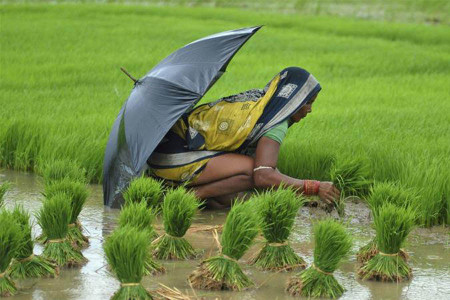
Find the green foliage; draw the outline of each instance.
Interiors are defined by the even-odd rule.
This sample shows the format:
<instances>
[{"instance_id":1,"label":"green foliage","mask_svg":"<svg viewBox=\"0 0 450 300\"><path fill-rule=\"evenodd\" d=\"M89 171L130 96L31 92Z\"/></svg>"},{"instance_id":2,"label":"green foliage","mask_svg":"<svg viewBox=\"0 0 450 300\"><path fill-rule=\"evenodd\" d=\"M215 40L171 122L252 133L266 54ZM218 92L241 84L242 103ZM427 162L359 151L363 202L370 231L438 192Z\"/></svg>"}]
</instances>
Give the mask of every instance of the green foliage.
<instances>
[{"instance_id":1,"label":"green foliage","mask_svg":"<svg viewBox=\"0 0 450 300\"><path fill-rule=\"evenodd\" d=\"M3 198L5 194L9 189L11 185L9 182L4 182L0 184L0 208L3 204Z\"/></svg>"},{"instance_id":2,"label":"green foliage","mask_svg":"<svg viewBox=\"0 0 450 300\"><path fill-rule=\"evenodd\" d=\"M411 207L415 203L417 202L418 194L414 189L410 188L402 187L400 183L387 182L375 183L371 188L369 196L367 199L373 213L377 211L384 203L391 203L397 206Z\"/></svg>"},{"instance_id":3,"label":"green foliage","mask_svg":"<svg viewBox=\"0 0 450 300\"><path fill-rule=\"evenodd\" d=\"M155 216L154 209L148 208L146 202L142 201L143 202L131 202L126 205L122 208L118 219L118 223L121 228L127 225L134 227L142 231L147 231L151 239L157 235L153 227L153 223Z\"/></svg>"},{"instance_id":4,"label":"green foliage","mask_svg":"<svg viewBox=\"0 0 450 300\"><path fill-rule=\"evenodd\" d=\"M149 177L140 177L133 180L123 194L124 199L126 204L133 202L138 202L145 201L149 207L156 209L160 208L163 197L163 187L161 182Z\"/></svg>"},{"instance_id":5,"label":"green foliage","mask_svg":"<svg viewBox=\"0 0 450 300\"><path fill-rule=\"evenodd\" d=\"M86 171L84 168L80 168L77 163L69 160L64 160L60 159L58 160L54 160L46 163L43 167L41 172L43 177L46 184L48 184L54 181L59 181L67 178L72 181L83 183L87 182L86 181Z\"/></svg>"},{"instance_id":6,"label":"green foliage","mask_svg":"<svg viewBox=\"0 0 450 300\"><path fill-rule=\"evenodd\" d=\"M30 215L25 210L22 205L16 205L11 213L12 216L16 223L21 229L21 237L20 246L16 253L14 257L17 259L23 259L28 257L33 254L34 244L32 238L32 229L30 223Z\"/></svg>"},{"instance_id":7,"label":"green foliage","mask_svg":"<svg viewBox=\"0 0 450 300\"><path fill-rule=\"evenodd\" d=\"M190 191L186 191L186 189L182 187L178 187L178 188L168 191L165 196L163 204L163 221L165 230L169 235L177 237L183 237L190 226L191 226L193 218L200 204L199 199L197 199L194 193Z\"/></svg>"},{"instance_id":8,"label":"green foliage","mask_svg":"<svg viewBox=\"0 0 450 300\"><path fill-rule=\"evenodd\" d=\"M62 239L66 237L68 230L68 225L70 221L71 215L71 201L70 196L64 193L54 193L51 198L44 199L41 209L38 212L36 216L38 220L38 224L42 227L43 233L47 238L49 240L58 239Z\"/></svg>"},{"instance_id":9,"label":"green foliage","mask_svg":"<svg viewBox=\"0 0 450 300\"><path fill-rule=\"evenodd\" d=\"M133 283L140 283L143 276L144 267L142 267L148 254L149 241L147 233L140 231L136 228L129 226L124 226L116 229L106 240L103 247L109 264L119 280L122 284ZM153 299L141 284L133 286L122 286L119 291L115 293L112 299Z\"/></svg>"}]
</instances>

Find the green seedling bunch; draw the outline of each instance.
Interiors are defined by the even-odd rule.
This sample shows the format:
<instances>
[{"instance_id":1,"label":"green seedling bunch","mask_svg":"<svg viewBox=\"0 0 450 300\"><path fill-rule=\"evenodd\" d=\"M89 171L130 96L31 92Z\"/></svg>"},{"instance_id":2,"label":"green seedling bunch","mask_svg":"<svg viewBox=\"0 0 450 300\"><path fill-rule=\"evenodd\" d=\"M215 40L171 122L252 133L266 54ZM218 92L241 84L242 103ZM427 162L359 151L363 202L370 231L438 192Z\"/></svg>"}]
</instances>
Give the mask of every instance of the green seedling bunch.
<instances>
[{"instance_id":1,"label":"green seedling bunch","mask_svg":"<svg viewBox=\"0 0 450 300\"><path fill-rule=\"evenodd\" d=\"M104 249L108 263L121 283L120 289L113 295L111 299L118 300L122 300L137 299L141 300L152 299L151 295L148 292L140 283L144 274L144 268L141 268L149 254L148 252L149 242L148 233L127 225L127 226L117 228L106 240L104 244Z\"/></svg>"},{"instance_id":2,"label":"green seedling bunch","mask_svg":"<svg viewBox=\"0 0 450 300\"><path fill-rule=\"evenodd\" d=\"M255 200L258 205L258 213L261 219L262 232L266 242L261 250L255 258L252 263L264 270L290 270L294 268L305 268L306 264L304 260L296 254L288 243L288 239L293 227L295 217L299 209L306 200L302 197L297 195L293 189L289 188L279 188L275 190L270 190L257 195Z\"/></svg>"},{"instance_id":3,"label":"green seedling bunch","mask_svg":"<svg viewBox=\"0 0 450 300\"><path fill-rule=\"evenodd\" d=\"M343 294L345 290L334 277L333 273L338 267L343 257L347 255L352 245L352 239L341 224L331 219L327 219L314 224L314 239L315 243L314 254L314 261L312 266L298 274L291 277L286 288L288 293L294 296L300 295L305 297L320 298L324 297L331 298L337 298Z\"/></svg>"},{"instance_id":4,"label":"green seedling bunch","mask_svg":"<svg viewBox=\"0 0 450 300\"><path fill-rule=\"evenodd\" d=\"M163 199L163 194L164 190L161 182L149 177L141 177L133 180L123 194L123 197L125 201L125 205L131 202L138 202L145 201L149 207L151 207L156 210L161 208L162 203Z\"/></svg>"},{"instance_id":5,"label":"green seedling bunch","mask_svg":"<svg viewBox=\"0 0 450 300\"><path fill-rule=\"evenodd\" d=\"M384 281L392 281L396 282L409 279L411 276L411 268L407 265L406 261L400 253L400 249L409 233L412 229L414 225L415 213L411 208L403 207L399 207L391 203L384 203L378 210L374 217L374 222L376 233L376 245L378 249L378 253L369 260L361 268L358 273L362 279L370 279Z\"/></svg>"},{"instance_id":6,"label":"green seedling bunch","mask_svg":"<svg viewBox=\"0 0 450 300\"><path fill-rule=\"evenodd\" d=\"M3 198L6 193L9 189L10 187L10 183L8 182L4 182L0 184L0 209L3 205L3 200L4 202Z\"/></svg>"},{"instance_id":7,"label":"green seedling bunch","mask_svg":"<svg viewBox=\"0 0 450 300\"><path fill-rule=\"evenodd\" d=\"M74 248L68 239L69 223L71 219L71 198L65 193L60 193L54 195L50 198L44 200L41 208L37 214L38 223L41 227L46 238L43 256L53 261L55 261L58 266L77 266L85 262L86 260L78 249Z\"/></svg>"},{"instance_id":8,"label":"green seedling bunch","mask_svg":"<svg viewBox=\"0 0 450 300\"><path fill-rule=\"evenodd\" d=\"M239 291L250 287L254 284L249 277L244 273L238 263L238 261L250 247L259 230L259 219L255 212L254 203L250 202L235 202L226 219L219 246L219 255L204 260L196 270L189 275L189 280L194 288L210 290L230 290Z\"/></svg>"},{"instance_id":9,"label":"green seedling bunch","mask_svg":"<svg viewBox=\"0 0 450 300\"><path fill-rule=\"evenodd\" d=\"M12 260L22 245L22 231L19 225L15 222L14 218L10 213L3 209L0 209L0 296L4 297L13 295L17 293L17 287L8 274L8 268Z\"/></svg>"},{"instance_id":10,"label":"green seedling bunch","mask_svg":"<svg viewBox=\"0 0 450 300\"><path fill-rule=\"evenodd\" d=\"M124 206L121 211L118 219L119 227L131 226L137 229L141 232L146 232L148 236L149 242L157 237L157 235L152 225L155 217L155 214L152 208L147 207L147 203L144 201L139 202L131 202ZM158 273L162 273L166 270L153 259L151 255L147 255L144 266L144 275L154 274ZM150 247L148 252L152 251Z\"/></svg>"},{"instance_id":11,"label":"green seedling bunch","mask_svg":"<svg viewBox=\"0 0 450 300\"><path fill-rule=\"evenodd\" d=\"M193 192L188 191L183 187L179 187L166 193L163 204L162 213L165 233L153 242L154 252L154 256L160 259L188 259L193 258L197 255L191 244L183 237L191 225L200 203Z\"/></svg>"},{"instance_id":12,"label":"green seedling bunch","mask_svg":"<svg viewBox=\"0 0 450 300\"><path fill-rule=\"evenodd\" d=\"M19 226L21 230L21 239L20 247L17 251L14 257L14 260L9 269L9 275L13 278L21 279L28 278L51 277L56 277L59 273L59 269L57 265L48 259L40 255L36 255L33 253L34 243L32 239L32 228L30 224L30 217L23 207L18 205L14 209L11 213L15 221Z\"/></svg>"}]
</instances>

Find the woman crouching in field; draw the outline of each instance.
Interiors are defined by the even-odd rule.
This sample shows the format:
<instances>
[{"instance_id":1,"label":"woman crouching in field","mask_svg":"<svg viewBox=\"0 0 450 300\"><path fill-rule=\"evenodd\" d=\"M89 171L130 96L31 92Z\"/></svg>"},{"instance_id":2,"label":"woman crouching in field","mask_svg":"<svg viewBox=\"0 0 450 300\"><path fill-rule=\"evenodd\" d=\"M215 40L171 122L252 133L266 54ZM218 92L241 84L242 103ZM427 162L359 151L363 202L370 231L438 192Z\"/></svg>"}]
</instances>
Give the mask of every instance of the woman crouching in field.
<instances>
[{"instance_id":1,"label":"woman crouching in field","mask_svg":"<svg viewBox=\"0 0 450 300\"><path fill-rule=\"evenodd\" d=\"M279 73L262 89L254 89L199 106L180 118L166 135L148 160L151 175L178 184L187 183L200 199L207 199L207 206L219 208L230 206L232 200L237 193L257 188L277 187L282 184L293 187L305 195L318 195L323 201L330 203L339 197L340 192L332 183L293 178L283 174L276 168L280 147L288 129L307 116L321 88L315 77L299 67L289 67Z\"/></svg>"}]
</instances>

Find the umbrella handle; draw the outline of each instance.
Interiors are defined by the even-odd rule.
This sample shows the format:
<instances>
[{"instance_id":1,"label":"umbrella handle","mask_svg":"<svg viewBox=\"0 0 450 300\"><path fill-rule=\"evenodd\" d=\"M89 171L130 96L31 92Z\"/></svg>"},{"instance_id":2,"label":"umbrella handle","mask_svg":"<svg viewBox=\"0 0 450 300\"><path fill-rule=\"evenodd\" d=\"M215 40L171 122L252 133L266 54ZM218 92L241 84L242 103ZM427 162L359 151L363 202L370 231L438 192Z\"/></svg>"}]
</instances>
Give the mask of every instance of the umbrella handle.
<instances>
[{"instance_id":1,"label":"umbrella handle","mask_svg":"<svg viewBox=\"0 0 450 300\"><path fill-rule=\"evenodd\" d=\"M134 81L135 84L138 80L137 80L132 76L122 67L121 68L120 67L121 71L125 73L130 79Z\"/></svg>"}]
</instances>

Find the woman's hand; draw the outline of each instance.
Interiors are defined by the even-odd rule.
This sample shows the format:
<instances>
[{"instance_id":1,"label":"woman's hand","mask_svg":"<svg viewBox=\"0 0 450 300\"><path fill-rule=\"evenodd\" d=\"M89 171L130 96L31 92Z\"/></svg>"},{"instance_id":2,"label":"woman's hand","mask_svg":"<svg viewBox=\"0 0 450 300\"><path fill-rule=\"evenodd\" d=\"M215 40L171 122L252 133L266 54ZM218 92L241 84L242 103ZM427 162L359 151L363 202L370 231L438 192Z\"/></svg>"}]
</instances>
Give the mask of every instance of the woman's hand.
<instances>
[{"instance_id":1,"label":"woman's hand","mask_svg":"<svg viewBox=\"0 0 450 300\"><path fill-rule=\"evenodd\" d=\"M332 182L328 182L322 181L320 183L318 195L319 196L321 200L325 201L327 204L331 204L335 202L340 196L340 191L334 186Z\"/></svg>"}]
</instances>

